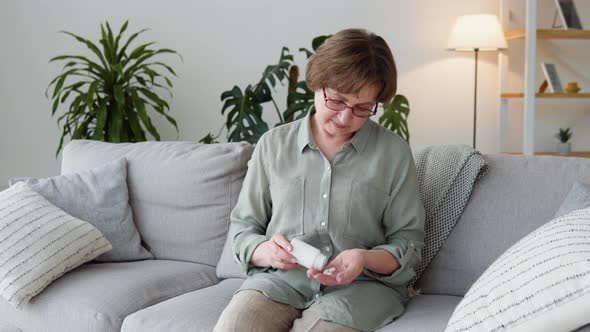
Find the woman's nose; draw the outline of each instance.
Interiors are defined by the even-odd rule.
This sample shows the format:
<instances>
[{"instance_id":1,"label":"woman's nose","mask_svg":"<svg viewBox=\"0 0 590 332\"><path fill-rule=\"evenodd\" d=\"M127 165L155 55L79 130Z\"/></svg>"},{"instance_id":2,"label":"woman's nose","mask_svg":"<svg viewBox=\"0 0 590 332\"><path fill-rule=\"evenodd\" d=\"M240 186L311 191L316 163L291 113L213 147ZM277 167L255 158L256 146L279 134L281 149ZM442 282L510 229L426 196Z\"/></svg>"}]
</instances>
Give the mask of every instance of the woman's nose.
<instances>
[{"instance_id":1,"label":"woman's nose","mask_svg":"<svg viewBox=\"0 0 590 332\"><path fill-rule=\"evenodd\" d=\"M350 107L346 109L340 112L339 111L338 117L341 123L345 124L352 120L354 117L353 113L352 115L352 110Z\"/></svg>"}]
</instances>

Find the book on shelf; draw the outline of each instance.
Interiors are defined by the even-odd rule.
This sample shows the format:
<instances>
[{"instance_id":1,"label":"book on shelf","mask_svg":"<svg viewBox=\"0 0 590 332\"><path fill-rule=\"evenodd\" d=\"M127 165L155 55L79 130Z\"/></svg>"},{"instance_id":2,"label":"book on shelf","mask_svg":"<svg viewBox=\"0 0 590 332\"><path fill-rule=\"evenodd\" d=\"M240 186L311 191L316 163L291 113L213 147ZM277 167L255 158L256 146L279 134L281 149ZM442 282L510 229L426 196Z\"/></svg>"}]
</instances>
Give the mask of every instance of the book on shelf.
<instances>
[{"instance_id":1,"label":"book on shelf","mask_svg":"<svg viewBox=\"0 0 590 332\"><path fill-rule=\"evenodd\" d=\"M542 62L541 65L545 77L547 81L548 85L549 92L554 93L561 93L564 91L555 66L554 64Z\"/></svg>"}]
</instances>

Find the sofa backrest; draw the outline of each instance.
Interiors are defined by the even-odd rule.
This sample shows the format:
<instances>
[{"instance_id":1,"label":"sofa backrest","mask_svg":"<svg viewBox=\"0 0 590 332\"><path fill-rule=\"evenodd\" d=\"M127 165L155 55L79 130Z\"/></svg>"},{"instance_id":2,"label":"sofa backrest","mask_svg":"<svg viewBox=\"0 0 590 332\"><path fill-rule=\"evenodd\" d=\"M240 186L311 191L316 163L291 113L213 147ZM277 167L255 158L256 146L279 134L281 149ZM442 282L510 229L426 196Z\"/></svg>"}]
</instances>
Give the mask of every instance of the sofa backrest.
<instances>
[{"instance_id":1,"label":"sofa backrest","mask_svg":"<svg viewBox=\"0 0 590 332\"><path fill-rule=\"evenodd\" d=\"M156 258L187 261L216 266L221 254L229 226L229 215L237 200L253 148L252 144L242 143L203 144L192 142L151 142L115 144L85 140L74 140L64 148L61 174L72 173L95 167L106 162L123 157L127 159L128 176L127 181L134 220L146 246Z\"/></svg>"},{"instance_id":2,"label":"sofa backrest","mask_svg":"<svg viewBox=\"0 0 590 332\"><path fill-rule=\"evenodd\" d=\"M416 285L424 294L439 294L463 296L487 267L509 247L532 231L551 220L575 181L590 182L590 159L543 156L519 156L499 154L500 155L484 155L489 167L488 173L476 183L467 205L455 227Z\"/></svg>"}]
</instances>

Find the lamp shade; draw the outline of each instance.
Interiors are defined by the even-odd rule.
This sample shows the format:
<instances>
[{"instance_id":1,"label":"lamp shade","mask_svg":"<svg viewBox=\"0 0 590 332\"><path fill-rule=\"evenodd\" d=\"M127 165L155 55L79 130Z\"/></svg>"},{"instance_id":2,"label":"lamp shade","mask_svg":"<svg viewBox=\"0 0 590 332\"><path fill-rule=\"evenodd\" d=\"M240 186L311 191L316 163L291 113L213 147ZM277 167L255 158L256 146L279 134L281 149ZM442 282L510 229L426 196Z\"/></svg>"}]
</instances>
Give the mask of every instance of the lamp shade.
<instances>
[{"instance_id":1,"label":"lamp shade","mask_svg":"<svg viewBox=\"0 0 590 332\"><path fill-rule=\"evenodd\" d=\"M472 51L475 49L482 51L488 51L506 48L507 46L503 31L496 16L491 14L478 14L474 15L465 15L458 17L450 36L448 43L448 49L459 51Z\"/></svg>"}]
</instances>

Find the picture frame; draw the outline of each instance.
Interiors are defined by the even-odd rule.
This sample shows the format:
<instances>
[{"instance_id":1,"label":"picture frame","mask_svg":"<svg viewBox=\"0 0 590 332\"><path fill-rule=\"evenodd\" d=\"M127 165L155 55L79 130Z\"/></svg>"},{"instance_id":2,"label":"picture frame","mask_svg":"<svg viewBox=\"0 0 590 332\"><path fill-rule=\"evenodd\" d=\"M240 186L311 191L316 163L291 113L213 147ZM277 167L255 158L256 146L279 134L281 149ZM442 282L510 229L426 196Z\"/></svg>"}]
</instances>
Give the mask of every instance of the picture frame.
<instances>
[{"instance_id":1,"label":"picture frame","mask_svg":"<svg viewBox=\"0 0 590 332\"><path fill-rule=\"evenodd\" d=\"M555 64L542 62L541 65L545 77L548 83L549 92L554 93L563 93L563 88L556 69Z\"/></svg>"},{"instance_id":2,"label":"picture frame","mask_svg":"<svg viewBox=\"0 0 590 332\"><path fill-rule=\"evenodd\" d=\"M560 17L563 23L563 29L576 29L583 30L582 25L580 20L573 0L555 0L556 6Z\"/></svg>"}]
</instances>

